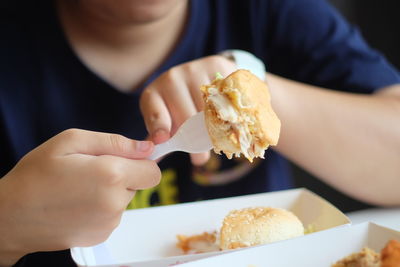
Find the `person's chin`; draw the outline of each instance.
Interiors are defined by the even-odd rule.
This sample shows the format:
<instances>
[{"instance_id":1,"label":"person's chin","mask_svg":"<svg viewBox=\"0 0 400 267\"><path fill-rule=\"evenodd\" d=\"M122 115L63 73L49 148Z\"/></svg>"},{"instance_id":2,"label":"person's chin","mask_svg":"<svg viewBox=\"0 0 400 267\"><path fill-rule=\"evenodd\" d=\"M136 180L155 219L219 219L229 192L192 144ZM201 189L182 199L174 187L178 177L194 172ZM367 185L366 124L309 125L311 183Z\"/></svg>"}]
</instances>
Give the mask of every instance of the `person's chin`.
<instances>
[{"instance_id":1,"label":"person's chin","mask_svg":"<svg viewBox=\"0 0 400 267\"><path fill-rule=\"evenodd\" d=\"M187 0L124 0L126 1L130 1L129 6L128 4L122 5L117 9L121 9L119 10L114 9L114 13L119 13L117 14L112 14L120 20L124 20L125 23L140 24L147 24L156 22L161 20L166 17L178 7L178 4L182 4Z\"/></svg>"}]
</instances>

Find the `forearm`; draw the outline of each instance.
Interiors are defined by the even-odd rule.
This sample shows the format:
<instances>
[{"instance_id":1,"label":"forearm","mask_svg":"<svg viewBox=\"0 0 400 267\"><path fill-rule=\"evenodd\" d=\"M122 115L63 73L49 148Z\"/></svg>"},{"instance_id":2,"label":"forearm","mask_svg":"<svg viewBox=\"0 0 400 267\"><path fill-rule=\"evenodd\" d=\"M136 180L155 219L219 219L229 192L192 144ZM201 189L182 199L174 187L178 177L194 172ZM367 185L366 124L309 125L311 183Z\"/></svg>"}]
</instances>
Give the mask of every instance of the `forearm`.
<instances>
[{"instance_id":1,"label":"forearm","mask_svg":"<svg viewBox=\"0 0 400 267\"><path fill-rule=\"evenodd\" d=\"M25 252L22 252L22 248L18 246L16 239L17 234L15 224L17 224L13 210L19 209L14 205L10 199L10 193L5 187L5 181L0 179L0 267L6 267L14 265L20 258L24 256Z\"/></svg>"},{"instance_id":2,"label":"forearm","mask_svg":"<svg viewBox=\"0 0 400 267\"><path fill-rule=\"evenodd\" d=\"M271 90L273 105L282 122L282 130L278 150L292 160L326 182L346 193L361 200L380 205L400 205L400 196L398 192L400 185L400 98L381 95L359 95L328 90L321 90L317 88L283 79L273 75L269 75L268 80Z\"/></svg>"}]
</instances>

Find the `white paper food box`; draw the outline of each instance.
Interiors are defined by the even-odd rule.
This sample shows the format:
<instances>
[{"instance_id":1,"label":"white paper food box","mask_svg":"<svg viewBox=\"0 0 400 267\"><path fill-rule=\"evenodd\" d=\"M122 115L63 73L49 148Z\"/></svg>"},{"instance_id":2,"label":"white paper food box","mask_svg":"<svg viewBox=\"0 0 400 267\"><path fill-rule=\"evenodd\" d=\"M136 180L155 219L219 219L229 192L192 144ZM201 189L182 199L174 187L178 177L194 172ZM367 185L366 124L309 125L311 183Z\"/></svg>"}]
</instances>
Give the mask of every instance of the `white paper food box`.
<instances>
[{"instance_id":1,"label":"white paper food box","mask_svg":"<svg viewBox=\"0 0 400 267\"><path fill-rule=\"evenodd\" d=\"M343 258L353 253L361 251L362 248L367 247L379 253L389 240L394 239L400 241L400 232L372 223L367 222L349 227L343 227L308 235L294 239L278 242L268 245L264 245L240 250L227 254L194 261L179 265L179 267L219 267L223 266L236 267L306 267L329 267L334 263Z\"/></svg>"},{"instance_id":2,"label":"white paper food box","mask_svg":"<svg viewBox=\"0 0 400 267\"><path fill-rule=\"evenodd\" d=\"M219 231L224 217L232 210L249 207L266 206L286 209L295 213L306 227L311 226L315 232L350 224L349 219L340 211L328 202L315 194L305 189L288 190L212 200L133 210L126 211L123 215L120 224L105 242L93 247L71 249L71 253L74 260L79 266L154 267L171 266L180 263L222 254L229 254L233 251L204 253L200 254L184 255L176 246L177 241L176 234L189 235L200 234L206 232Z\"/></svg>"}]
</instances>

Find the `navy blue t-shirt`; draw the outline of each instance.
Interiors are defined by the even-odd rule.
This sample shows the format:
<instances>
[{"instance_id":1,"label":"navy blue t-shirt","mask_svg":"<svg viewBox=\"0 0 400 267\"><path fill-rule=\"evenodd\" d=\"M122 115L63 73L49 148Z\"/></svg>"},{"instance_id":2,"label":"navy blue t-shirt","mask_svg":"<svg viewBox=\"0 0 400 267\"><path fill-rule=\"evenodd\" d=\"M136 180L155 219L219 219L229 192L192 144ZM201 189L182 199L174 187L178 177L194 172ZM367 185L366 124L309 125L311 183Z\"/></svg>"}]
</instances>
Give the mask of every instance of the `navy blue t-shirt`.
<instances>
[{"instance_id":1,"label":"navy blue t-shirt","mask_svg":"<svg viewBox=\"0 0 400 267\"><path fill-rule=\"evenodd\" d=\"M121 134L133 139L144 139L147 135L139 109L139 97L143 88L139 88L131 93L122 93L93 72L78 58L66 39L57 17L52 1L34 1L14 0L1 3L0 30L1 37L0 46L0 177L6 174L22 156L56 134L68 128L76 128ZM242 49L251 52L264 61L268 71L294 80L337 90L359 93L371 93L377 89L400 82L400 75L385 59L382 55L367 46L357 30L345 22L339 14L323 0L191 0L190 13L184 33L175 49L162 65L151 76L143 87L174 65L230 49ZM192 167L186 153L174 153L159 163L164 177L159 187L138 193L130 207L142 207L262 192L290 188L292 184L287 161L275 151L268 149L264 160L257 160L252 166L244 159L227 160L222 156L213 155L211 160L203 167ZM62 266L57 258L64 258L64 254L38 253L24 259L20 264L26 266L45 257L51 266Z\"/></svg>"}]
</instances>

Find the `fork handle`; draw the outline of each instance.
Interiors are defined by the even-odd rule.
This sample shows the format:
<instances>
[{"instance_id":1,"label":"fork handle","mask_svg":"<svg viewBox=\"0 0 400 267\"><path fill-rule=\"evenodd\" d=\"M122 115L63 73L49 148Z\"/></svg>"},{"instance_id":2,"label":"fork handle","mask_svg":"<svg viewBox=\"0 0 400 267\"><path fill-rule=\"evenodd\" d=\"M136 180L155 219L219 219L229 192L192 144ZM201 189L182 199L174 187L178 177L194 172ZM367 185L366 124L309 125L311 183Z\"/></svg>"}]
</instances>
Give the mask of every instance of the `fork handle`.
<instances>
[{"instance_id":1,"label":"fork handle","mask_svg":"<svg viewBox=\"0 0 400 267\"><path fill-rule=\"evenodd\" d=\"M173 143L173 138L172 138L167 141L163 143L156 145L155 145L153 153L150 155L148 159L153 160L159 159L161 157L173 151L176 151L176 148Z\"/></svg>"}]
</instances>

